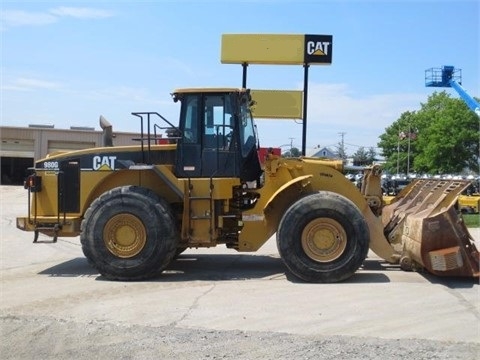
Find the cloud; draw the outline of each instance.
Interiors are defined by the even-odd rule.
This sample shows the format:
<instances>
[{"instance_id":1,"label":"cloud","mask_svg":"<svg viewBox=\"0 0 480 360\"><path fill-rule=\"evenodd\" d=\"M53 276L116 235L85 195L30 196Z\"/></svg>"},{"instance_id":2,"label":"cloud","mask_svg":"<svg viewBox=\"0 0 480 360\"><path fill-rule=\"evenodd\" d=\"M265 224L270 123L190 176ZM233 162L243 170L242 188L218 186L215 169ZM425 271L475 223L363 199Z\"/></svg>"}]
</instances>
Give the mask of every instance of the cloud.
<instances>
[{"instance_id":1,"label":"cloud","mask_svg":"<svg viewBox=\"0 0 480 360\"><path fill-rule=\"evenodd\" d=\"M57 22L61 19L67 17L72 17L78 19L100 19L110 17L114 15L113 13L102 9L82 7L58 7L42 12L31 12L19 10L5 10L0 13L0 29L5 30L10 27L29 26L37 26L48 25Z\"/></svg>"},{"instance_id":2,"label":"cloud","mask_svg":"<svg viewBox=\"0 0 480 360\"><path fill-rule=\"evenodd\" d=\"M150 105L162 106L166 104L173 103L169 97L168 93L158 97L154 95L146 88L141 88L125 86L110 86L112 87L97 88L82 92L79 96L84 96L85 98L104 101L125 103L126 102L133 104Z\"/></svg>"},{"instance_id":3,"label":"cloud","mask_svg":"<svg viewBox=\"0 0 480 360\"><path fill-rule=\"evenodd\" d=\"M345 84L310 84L309 89L308 110L311 121L323 123L332 123L344 126L360 126L367 128L383 129L394 121L399 118L400 114L405 111L418 109L421 101L425 100L425 94L409 93L373 94L365 96L356 94Z\"/></svg>"},{"instance_id":4,"label":"cloud","mask_svg":"<svg viewBox=\"0 0 480 360\"><path fill-rule=\"evenodd\" d=\"M65 7L59 7L51 10L49 12L54 15L61 17L68 17L66 16L82 19L96 19L105 18L113 16L113 13L105 10L92 8L87 8Z\"/></svg>"},{"instance_id":5,"label":"cloud","mask_svg":"<svg viewBox=\"0 0 480 360\"><path fill-rule=\"evenodd\" d=\"M425 94L419 93L396 93L374 94L365 95L357 92L349 85L336 83L330 84L315 83L311 82L308 90L307 148L319 145L334 148L341 140L341 133L344 133L344 139L347 149L347 153L352 154L361 146L368 148L377 146L381 134L385 132L385 128L389 126L400 117L403 112L418 110L421 102L425 102ZM287 121L270 121L258 121L262 143L268 146L278 146L278 144L288 144L293 138L293 145L301 148L302 136L302 127L301 122Z\"/></svg>"},{"instance_id":6,"label":"cloud","mask_svg":"<svg viewBox=\"0 0 480 360\"><path fill-rule=\"evenodd\" d=\"M2 28L5 28L15 26L34 26L45 25L50 24L56 22L58 18L51 14L44 12L29 12L18 10L6 10L1 13L1 20Z\"/></svg>"},{"instance_id":7,"label":"cloud","mask_svg":"<svg viewBox=\"0 0 480 360\"><path fill-rule=\"evenodd\" d=\"M60 83L48 81L43 80L35 78L28 78L20 77L2 86L2 90L26 91L43 90L53 90L61 88L62 86Z\"/></svg>"},{"instance_id":8,"label":"cloud","mask_svg":"<svg viewBox=\"0 0 480 360\"><path fill-rule=\"evenodd\" d=\"M355 146L376 146L379 136L406 111L414 111L420 109L420 103L425 101L425 93L392 93L364 95L355 93L347 84L310 84L308 96L308 122L312 128L318 130L327 140L327 144L337 143L339 132L346 132L345 141Z\"/></svg>"}]
</instances>

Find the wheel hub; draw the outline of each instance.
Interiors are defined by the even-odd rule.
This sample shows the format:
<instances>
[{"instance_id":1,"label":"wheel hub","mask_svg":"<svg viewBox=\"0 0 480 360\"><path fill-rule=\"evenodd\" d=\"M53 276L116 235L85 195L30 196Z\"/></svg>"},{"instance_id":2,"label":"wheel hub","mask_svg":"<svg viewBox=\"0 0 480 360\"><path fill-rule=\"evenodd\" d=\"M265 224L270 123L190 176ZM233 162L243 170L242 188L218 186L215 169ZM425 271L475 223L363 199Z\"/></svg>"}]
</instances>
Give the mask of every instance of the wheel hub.
<instances>
[{"instance_id":1,"label":"wheel hub","mask_svg":"<svg viewBox=\"0 0 480 360\"><path fill-rule=\"evenodd\" d=\"M340 257L346 248L347 240L346 233L340 223L333 219L329 218L318 218L307 224L303 231L301 240L303 249L310 258L318 262L330 262Z\"/></svg>"},{"instance_id":2,"label":"wheel hub","mask_svg":"<svg viewBox=\"0 0 480 360\"><path fill-rule=\"evenodd\" d=\"M129 258L138 254L144 247L146 243L146 232L145 227L140 219L133 215L124 213L116 215L109 219L105 225L103 234L106 247L113 255L122 258Z\"/></svg>"}]
</instances>

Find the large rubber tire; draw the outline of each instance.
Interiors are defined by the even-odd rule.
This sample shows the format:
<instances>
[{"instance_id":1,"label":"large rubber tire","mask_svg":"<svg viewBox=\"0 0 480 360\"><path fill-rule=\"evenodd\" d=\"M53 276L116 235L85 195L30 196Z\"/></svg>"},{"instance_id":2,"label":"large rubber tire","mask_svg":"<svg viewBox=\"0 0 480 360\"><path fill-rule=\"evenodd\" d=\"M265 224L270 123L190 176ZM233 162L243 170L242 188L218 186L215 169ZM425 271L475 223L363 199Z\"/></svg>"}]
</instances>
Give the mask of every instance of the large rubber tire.
<instances>
[{"instance_id":1,"label":"large rubber tire","mask_svg":"<svg viewBox=\"0 0 480 360\"><path fill-rule=\"evenodd\" d=\"M188 247L177 247L174 257L174 259L177 259L182 253L188 249Z\"/></svg>"},{"instance_id":2,"label":"large rubber tire","mask_svg":"<svg viewBox=\"0 0 480 360\"><path fill-rule=\"evenodd\" d=\"M80 237L83 253L91 264L98 270L100 274L111 280L142 280L157 276L168 266L175 254L179 237L171 207L167 202L148 189L134 186L125 186L112 189L95 200L87 210L81 225L81 232Z\"/></svg>"},{"instance_id":3,"label":"large rubber tire","mask_svg":"<svg viewBox=\"0 0 480 360\"><path fill-rule=\"evenodd\" d=\"M362 264L366 257L369 247L369 233L368 226L362 214L355 204L348 199L336 193L321 191L301 198L289 207L281 219L277 233L277 246L281 257L287 267L293 275L308 282L318 282L327 283L343 281L353 275Z\"/></svg>"}]
</instances>

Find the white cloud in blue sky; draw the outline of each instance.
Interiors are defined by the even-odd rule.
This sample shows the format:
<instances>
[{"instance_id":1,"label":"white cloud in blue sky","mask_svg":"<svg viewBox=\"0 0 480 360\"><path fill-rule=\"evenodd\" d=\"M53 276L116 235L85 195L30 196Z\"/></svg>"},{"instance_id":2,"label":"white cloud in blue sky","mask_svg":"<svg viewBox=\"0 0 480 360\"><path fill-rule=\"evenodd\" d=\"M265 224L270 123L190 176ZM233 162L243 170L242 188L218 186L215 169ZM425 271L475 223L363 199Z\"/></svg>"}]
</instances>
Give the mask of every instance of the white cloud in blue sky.
<instances>
[{"instance_id":1,"label":"white cloud in blue sky","mask_svg":"<svg viewBox=\"0 0 480 360\"><path fill-rule=\"evenodd\" d=\"M98 19L105 18L113 16L112 12L100 9L95 8L81 7L70 7L63 6L56 8L52 9L48 12L59 17L63 17L67 16L80 19Z\"/></svg>"},{"instance_id":2,"label":"white cloud in blue sky","mask_svg":"<svg viewBox=\"0 0 480 360\"><path fill-rule=\"evenodd\" d=\"M339 132L344 132L348 151L353 154L359 146L376 146L380 134L405 111L417 109L435 89L424 87L424 69L451 64L463 69L463 85L471 95L480 96L479 46L480 6L478 0L368 1L355 0L329 1L181 1L115 2L6 1L1 5L1 124L8 126L25 126L31 123L53 123L58 129L73 126L98 126L98 116L103 113L118 131L138 131L138 122L129 114L134 111L157 111L175 123L179 107L170 100L170 91L179 87L241 86L241 65L221 65L220 60L220 42L222 33L333 34L333 61L331 66L311 66L309 70L309 88L307 149L317 146L335 146L340 140ZM302 89L303 70L302 66L281 66L251 65L248 69L248 86L257 89ZM291 141L300 148L302 135L301 126L293 121L258 120L258 127L262 146L277 146ZM447 90L456 98L456 92Z\"/></svg>"},{"instance_id":3,"label":"white cloud in blue sky","mask_svg":"<svg viewBox=\"0 0 480 360\"><path fill-rule=\"evenodd\" d=\"M11 27L22 26L38 26L51 24L56 22L65 17L68 17L80 19L99 19L113 16L112 12L96 8L82 7L71 7L62 6L43 11L8 10L2 10L1 15L1 29L4 31Z\"/></svg>"},{"instance_id":4,"label":"white cloud in blue sky","mask_svg":"<svg viewBox=\"0 0 480 360\"><path fill-rule=\"evenodd\" d=\"M47 12L30 12L19 10L6 10L1 12L1 21L2 29L5 30L10 27L19 26L33 26L44 25L53 23L57 21L57 17Z\"/></svg>"},{"instance_id":5,"label":"white cloud in blue sky","mask_svg":"<svg viewBox=\"0 0 480 360\"><path fill-rule=\"evenodd\" d=\"M8 90L19 91L33 91L41 89L59 89L61 86L61 84L49 81L39 79L31 78L24 78L20 77L15 79L9 83L3 86L3 90L8 91Z\"/></svg>"}]
</instances>

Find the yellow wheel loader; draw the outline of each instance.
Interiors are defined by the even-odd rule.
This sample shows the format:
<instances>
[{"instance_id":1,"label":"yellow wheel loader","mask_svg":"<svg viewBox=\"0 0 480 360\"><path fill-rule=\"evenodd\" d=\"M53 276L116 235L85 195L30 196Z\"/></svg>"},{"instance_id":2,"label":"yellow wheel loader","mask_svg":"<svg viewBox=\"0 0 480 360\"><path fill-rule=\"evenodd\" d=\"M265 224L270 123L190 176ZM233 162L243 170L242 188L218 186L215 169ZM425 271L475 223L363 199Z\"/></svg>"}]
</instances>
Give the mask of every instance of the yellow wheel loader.
<instances>
[{"instance_id":1,"label":"yellow wheel loader","mask_svg":"<svg viewBox=\"0 0 480 360\"><path fill-rule=\"evenodd\" d=\"M90 263L106 278L116 280L141 280L159 275L177 255L188 248L212 247L223 244L240 252L256 252L275 232L279 252L288 270L297 277L309 282L337 282L347 279L360 268L370 249L388 262L399 264L406 270L425 270L436 275L479 277L479 254L456 206L458 195L468 186L468 182L421 180L412 183L387 206L382 205L381 170L377 165L366 169L360 190L343 175L343 162L304 157L282 158L270 151L261 160L255 125L250 111L252 100L249 90L228 88L212 89L178 89L172 94L173 100L181 102L179 123L175 125L156 112L133 113L141 122L139 145L112 147L111 126L102 118L105 147L53 154L37 161L25 183L29 196L28 216L16 218L18 229L34 232L36 242L40 233L53 237L80 236L83 252Z\"/></svg>"}]
</instances>

